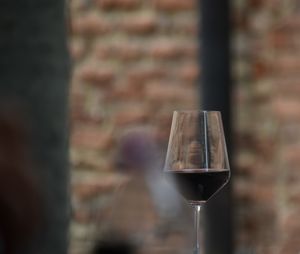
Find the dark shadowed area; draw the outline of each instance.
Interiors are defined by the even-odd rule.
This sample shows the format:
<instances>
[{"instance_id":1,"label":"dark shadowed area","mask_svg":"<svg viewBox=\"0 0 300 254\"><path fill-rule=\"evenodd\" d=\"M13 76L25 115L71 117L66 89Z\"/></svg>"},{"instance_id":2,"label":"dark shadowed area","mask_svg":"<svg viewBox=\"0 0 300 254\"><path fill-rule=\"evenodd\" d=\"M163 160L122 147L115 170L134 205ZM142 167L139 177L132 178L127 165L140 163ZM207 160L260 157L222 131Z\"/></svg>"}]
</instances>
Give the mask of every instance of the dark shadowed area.
<instances>
[{"instance_id":1,"label":"dark shadowed area","mask_svg":"<svg viewBox=\"0 0 300 254\"><path fill-rule=\"evenodd\" d=\"M1 252L10 254L21 253L35 254L50 253L67 253L68 245L68 230L70 210L69 204L68 139L68 103L69 61L66 42L65 9L64 2L59 0L41 1L32 0L18 1L5 1L0 1L0 99L1 103L0 116L0 210Z\"/></svg>"}]
</instances>

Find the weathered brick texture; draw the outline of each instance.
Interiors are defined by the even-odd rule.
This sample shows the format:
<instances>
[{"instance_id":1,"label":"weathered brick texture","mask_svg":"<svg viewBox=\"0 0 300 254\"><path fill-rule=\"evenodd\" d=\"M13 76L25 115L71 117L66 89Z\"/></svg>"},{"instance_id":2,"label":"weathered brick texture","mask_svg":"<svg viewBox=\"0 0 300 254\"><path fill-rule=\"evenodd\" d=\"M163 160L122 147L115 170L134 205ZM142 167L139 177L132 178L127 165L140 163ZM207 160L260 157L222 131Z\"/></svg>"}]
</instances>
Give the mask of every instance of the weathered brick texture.
<instances>
[{"instance_id":1,"label":"weathered brick texture","mask_svg":"<svg viewBox=\"0 0 300 254\"><path fill-rule=\"evenodd\" d=\"M235 111L237 151L235 159L236 163L236 180L235 188L237 215L237 250L257 253L299 253L300 247L294 236L300 229L297 216L300 208L298 201L299 170L297 166L299 162L299 122L300 116L299 105L299 84L300 80L299 67L300 45L297 40L300 31L299 12L295 7L296 1L288 1L284 3L277 1L251 1L236 9L238 17L241 13L248 14L238 19L237 26L240 27L236 33L238 53L235 62L239 83L237 84L236 103L240 106Z\"/></svg>"},{"instance_id":2,"label":"weathered brick texture","mask_svg":"<svg viewBox=\"0 0 300 254\"><path fill-rule=\"evenodd\" d=\"M197 41L197 29L198 21L196 0L73 0L71 5L72 29L70 48L74 63L74 70L71 93L71 125L72 129L71 148L74 217L72 225L71 252L75 254L87 253L88 248L105 229L118 225L120 230L128 231L150 230L159 223L148 195L140 182L134 185L117 170L118 159L117 152L121 135L136 127L155 129L155 139L161 148L163 158L169 134L172 112L176 109L192 109L198 106L197 87L201 73L196 57L202 53ZM299 254L300 247L297 237L300 232L300 173L299 169L300 159L300 18L297 0L280 1L276 0L233 1L232 19L234 27L233 36L233 71L235 83L233 91L234 134L235 152L232 156L235 166L234 185L236 232L236 253L277 254ZM146 244L140 253L174 253L173 249L154 248L163 244L156 239L146 237ZM164 241L165 245L179 248L188 243L176 234ZM133 219L129 216L134 209L139 210L139 219ZM131 210L125 203L132 204ZM140 198L139 204L133 199ZM111 211L117 209L116 214Z\"/></svg>"},{"instance_id":3,"label":"weathered brick texture","mask_svg":"<svg viewBox=\"0 0 300 254\"><path fill-rule=\"evenodd\" d=\"M73 187L72 191L74 212L71 235L71 253L87 253L90 243L95 242L95 237L101 237L102 231L115 227L120 231L124 228L132 234L145 230L153 230L158 226L159 222L146 187L139 184L134 195L139 197L139 203L136 202L131 190L132 186L118 171L118 159L117 152L121 136L133 128L143 126L143 128L156 130L153 137L161 147L160 157L164 157L164 149L168 139L171 121L172 111L176 109L192 109L197 107L197 85L200 72L197 63L198 46L197 39L197 17L195 0L179 1L169 0L157 1L127 0L72 0L70 49L74 63L71 96L72 123L71 152ZM158 240L149 239L150 233L140 253L148 253L148 249L160 244ZM115 195L125 195L124 201L119 200L119 207L114 203ZM111 210L120 209L119 215L112 218ZM177 241L180 247L182 240L180 236ZM141 216L139 221L130 217Z\"/></svg>"}]
</instances>

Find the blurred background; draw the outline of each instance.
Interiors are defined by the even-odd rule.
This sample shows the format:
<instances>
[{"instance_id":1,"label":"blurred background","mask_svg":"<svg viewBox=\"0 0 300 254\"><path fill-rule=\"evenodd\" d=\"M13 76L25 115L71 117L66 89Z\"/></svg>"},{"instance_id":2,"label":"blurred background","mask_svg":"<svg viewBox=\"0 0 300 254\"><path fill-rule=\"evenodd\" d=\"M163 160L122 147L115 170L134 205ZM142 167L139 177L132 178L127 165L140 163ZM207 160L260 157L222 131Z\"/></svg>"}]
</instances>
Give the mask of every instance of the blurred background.
<instances>
[{"instance_id":1,"label":"blurred background","mask_svg":"<svg viewBox=\"0 0 300 254\"><path fill-rule=\"evenodd\" d=\"M200 106L201 72L201 47L199 40L201 33L199 3L195 0L71 0L70 5L70 34L69 43L73 66L71 87L71 157L72 214L70 249L71 254L92 253L106 253L100 249L113 242L128 250L134 249L138 253L181 253L191 245L192 212L170 187L161 181L160 174L163 164L170 128L173 109L196 109ZM233 216L234 242L235 254L270 254L283 253L288 254L299 253L300 215L299 163L300 143L300 73L300 6L297 0L280 1L276 0L231 0L231 62L233 82L232 91L232 132L234 152L230 155L234 172L232 184L234 212Z\"/></svg>"}]
</instances>

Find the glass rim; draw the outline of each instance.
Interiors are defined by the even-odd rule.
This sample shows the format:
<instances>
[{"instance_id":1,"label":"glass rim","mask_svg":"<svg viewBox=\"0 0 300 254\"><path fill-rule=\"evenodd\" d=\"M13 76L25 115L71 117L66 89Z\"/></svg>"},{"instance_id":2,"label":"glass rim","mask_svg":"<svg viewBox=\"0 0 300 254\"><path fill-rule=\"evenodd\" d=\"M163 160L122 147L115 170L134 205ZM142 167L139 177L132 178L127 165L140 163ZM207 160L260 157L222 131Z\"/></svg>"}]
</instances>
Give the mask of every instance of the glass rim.
<instances>
[{"instance_id":1,"label":"glass rim","mask_svg":"<svg viewBox=\"0 0 300 254\"><path fill-rule=\"evenodd\" d=\"M200 110L194 109L196 110L174 110L173 113L204 113L202 112L211 113L221 113L221 111L213 110Z\"/></svg>"}]
</instances>

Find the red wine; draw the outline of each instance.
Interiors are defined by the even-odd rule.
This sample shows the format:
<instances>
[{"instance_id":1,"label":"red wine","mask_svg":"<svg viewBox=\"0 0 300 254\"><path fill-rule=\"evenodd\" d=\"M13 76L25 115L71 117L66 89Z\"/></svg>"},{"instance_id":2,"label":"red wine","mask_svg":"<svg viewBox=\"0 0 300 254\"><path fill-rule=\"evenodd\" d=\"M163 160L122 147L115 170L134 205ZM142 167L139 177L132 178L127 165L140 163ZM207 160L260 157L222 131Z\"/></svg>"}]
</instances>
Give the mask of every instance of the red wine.
<instances>
[{"instance_id":1,"label":"red wine","mask_svg":"<svg viewBox=\"0 0 300 254\"><path fill-rule=\"evenodd\" d=\"M229 170L222 169L218 170L206 169L185 169L183 170L172 170L164 172L167 177L172 179L175 183L178 190L183 197L190 203L203 203L205 202L228 182L230 175Z\"/></svg>"}]
</instances>

